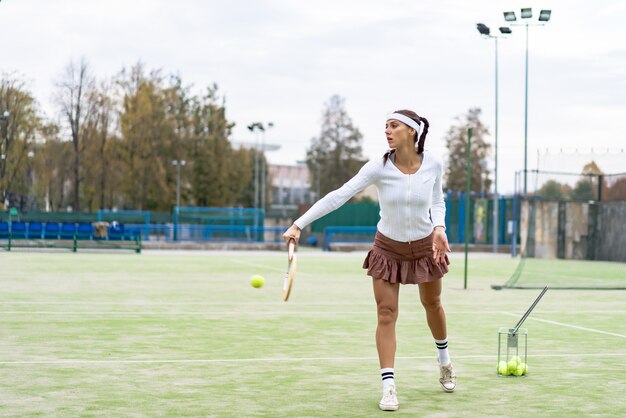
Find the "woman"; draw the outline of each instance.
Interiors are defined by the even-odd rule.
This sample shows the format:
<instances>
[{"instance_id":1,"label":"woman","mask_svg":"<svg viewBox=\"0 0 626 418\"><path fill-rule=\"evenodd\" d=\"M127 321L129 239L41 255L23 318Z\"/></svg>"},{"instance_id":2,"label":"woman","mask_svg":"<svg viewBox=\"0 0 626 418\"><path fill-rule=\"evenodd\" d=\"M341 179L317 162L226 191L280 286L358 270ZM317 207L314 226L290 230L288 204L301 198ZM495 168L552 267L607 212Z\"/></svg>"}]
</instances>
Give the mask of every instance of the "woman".
<instances>
[{"instance_id":1,"label":"woman","mask_svg":"<svg viewBox=\"0 0 626 418\"><path fill-rule=\"evenodd\" d=\"M398 298L400 284L418 284L421 302L425 309L428 324L436 344L440 369L440 382L444 391L451 392L455 389L456 379L448 352L445 314L440 299L443 275L447 272L449 263L446 252L450 251L445 230L445 206L441 184L443 170L441 161L428 151L423 150L429 124L426 119L409 110L399 110L387 116L385 132L390 150L381 158L370 161L363 166L358 174L341 187L322 198L294 223L283 235L286 242L292 239L298 242L302 229L317 219L338 208L369 185L374 184L378 192L381 219L378 224L374 243L365 260L363 266L372 277L378 320L376 343L380 363L383 388L383 396L379 404L380 409L396 411L399 407L394 379L394 361L396 346L395 326L398 315Z\"/></svg>"}]
</instances>

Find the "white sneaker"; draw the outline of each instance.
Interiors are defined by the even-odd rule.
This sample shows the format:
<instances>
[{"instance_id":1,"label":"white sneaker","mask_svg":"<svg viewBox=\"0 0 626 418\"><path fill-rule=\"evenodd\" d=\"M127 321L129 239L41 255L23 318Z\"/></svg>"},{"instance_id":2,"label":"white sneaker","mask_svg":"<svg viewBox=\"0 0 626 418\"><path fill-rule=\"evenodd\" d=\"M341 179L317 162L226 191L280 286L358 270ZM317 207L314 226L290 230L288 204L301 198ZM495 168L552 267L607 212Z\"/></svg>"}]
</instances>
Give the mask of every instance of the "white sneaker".
<instances>
[{"instance_id":1,"label":"white sneaker","mask_svg":"<svg viewBox=\"0 0 626 418\"><path fill-rule=\"evenodd\" d=\"M383 396L379 404L379 408L384 411L394 411L398 410L399 406L395 384L390 384L385 392L384 390Z\"/></svg>"},{"instance_id":2,"label":"white sneaker","mask_svg":"<svg viewBox=\"0 0 626 418\"><path fill-rule=\"evenodd\" d=\"M444 391L447 392L453 392L456 386L456 376L453 368L451 362L447 365L440 365L440 378L439 380L441 384Z\"/></svg>"}]
</instances>

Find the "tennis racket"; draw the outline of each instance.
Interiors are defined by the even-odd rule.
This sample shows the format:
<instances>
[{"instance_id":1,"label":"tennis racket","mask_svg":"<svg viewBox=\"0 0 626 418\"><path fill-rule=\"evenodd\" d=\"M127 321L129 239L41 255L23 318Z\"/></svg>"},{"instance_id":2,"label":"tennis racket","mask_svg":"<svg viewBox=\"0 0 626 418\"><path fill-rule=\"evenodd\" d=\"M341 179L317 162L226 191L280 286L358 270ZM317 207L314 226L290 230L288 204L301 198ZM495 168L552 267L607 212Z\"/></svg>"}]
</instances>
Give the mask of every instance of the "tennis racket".
<instances>
[{"instance_id":1,"label":"tennis racket","mask_svg":"<svg viewBox=\"0 0 626 418\"><path fill-rule=\"evenodd\" d=\"M287 271L284 278L283 287L283 299L285 302L288 301L295 277L297 261L297 258L295 250L295 240L289 240L288 249L288 264Z\"/></svg>"}]
</instances>

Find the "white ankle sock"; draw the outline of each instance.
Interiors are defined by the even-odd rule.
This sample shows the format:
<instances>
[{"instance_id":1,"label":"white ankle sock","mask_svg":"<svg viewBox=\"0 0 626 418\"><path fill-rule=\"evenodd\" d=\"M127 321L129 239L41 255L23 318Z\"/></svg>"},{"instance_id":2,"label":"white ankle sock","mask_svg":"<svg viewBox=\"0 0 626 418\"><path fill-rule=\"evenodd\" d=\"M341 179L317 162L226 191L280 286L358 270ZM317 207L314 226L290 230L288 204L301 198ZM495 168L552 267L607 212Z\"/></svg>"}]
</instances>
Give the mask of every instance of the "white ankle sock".
<instances>
[{"instance_id":1,"label":"white ankle sock","mask_svg":"<svg viewBox=\"0 0 626 418\"><path fill-rule=\"evenodd\" d=\"M394 377L394 369L392 368L381 368L381 374L383 385L383 392L385 392L389 386L389 385L394 384L395 386Z\"/></svg>"},{"instance_id":2,"label":"white ankle sock","mask_svg":"<svg viewBox=\"0 0 626 418\"><path fill-rule=\"evenodd\" d=\"M438 350L438 361L440 365L448 365L450 362L450 358L448 350L448 339L446 338L442 340L435 340L436 345Z\"/></svg>"}]
</instances>

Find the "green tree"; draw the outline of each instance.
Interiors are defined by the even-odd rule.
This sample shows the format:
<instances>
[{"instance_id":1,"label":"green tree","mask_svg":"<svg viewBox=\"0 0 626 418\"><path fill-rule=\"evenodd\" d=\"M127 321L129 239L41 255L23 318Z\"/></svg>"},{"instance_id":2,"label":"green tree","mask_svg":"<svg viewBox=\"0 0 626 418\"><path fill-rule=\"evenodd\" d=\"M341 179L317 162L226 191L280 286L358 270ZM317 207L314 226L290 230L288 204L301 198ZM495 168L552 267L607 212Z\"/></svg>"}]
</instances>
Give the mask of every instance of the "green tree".
<instances>
[{"instance_id":1,"label":"green tree","mask_svg":"<svg viewBox=\"0 0 626 418\"><path fill-rule=\"evenodd\" d=\"M490 134L480 119L481 108L470 108L466 114L456 118L456 123L450 127L446 135L445 139L449 154L449 158L445 174L446 189L452 191L466 191L466 172L468 137L468 128L473 128L471 143L471 191L480 192L484 182L484 189L489 190L493 181L488 177L490 173L486 165L480 162L487 160L492 146L485 141L485 137Z\"/></svg>"},{"instance_id":2,"label":"green tree","mask_svg":"<svg viewBox=\"0 0 626 418\"><path fill-rule=\"evenodd\" d=\"M578 181L575 186L572 190L570 194L572 200L579 201L587 201L596 199L596 195L594 186L589 179L585 178Z\"/></svg>"},{"instance_id":3,"label":"green tree","mask_svg":"<svg viewBox=\"0 0 626 418\"><path fill-rule=\"evenodd\" d=\"M122 90L122 108L119 116L120 124L121 143L117 150L124 166L124 175L120 186L123 192L122 207L140 210L169 210L171 206L171 190L167 181L167 172L171 166L171 152L174 133L174 125L168 117L163 90L163 81L159 71L153 71L147 76L141 63L128 70L124 69L118 77L118 84Z\"/></svg>"},{"instance_id":4,"label":"green tree","mask_svg":"<svg viewBox=\"0 0 626 418\"><path fill-rule=\"evenodd\" d=\"M195 202L200 206L230 206L234 204L245 188L240 179L235 178L236 166L240 163L236 159L229 138L234 125L225 118L225 100L218 92L218 88L215 84L208 87L206 93L203 97L194 99L192 107L192 121L193 131L191 156L193 162L191 183Z\"/></svg>"},{"instance_id":5,"label":"green tree","mask_svg":"<svg viewBox=\"0 0 626 418\"><path fill-rule=\"evenodd\" d=\"M347 112L344 98L334 94L325 104L322 114L322 123L320 136L312 138L310 147L307 151L307 165L311 176L311 184L320 184L320 194L323 195L339 187L356 174L365 162L362 153L362 135L358 128L354 126L352 121Z\"/></svg>"},{"instance_id":6,"label":"green tree","mask_svg":"<svg viewBox=\"0 0 626 418\"><path fill-rule=\"evenodd\" d=\"M571 191L570 194L572 200L582 201L597 200L598 180L603 173L594 160L584 165L581 173L581 177Z\"/></svg>"},{"instance_id":7,"label":"green tree","mask_svg":"<svg viewBox=\"0 0 626 418\"><path fill-rule=\"evenodd\" d=\"M254 163L255 153L259 152L259 162L263 159L264 155L255 149L249 148L241 147L233 151L233 159L239 162L235 166L233 175L235 180L238 182L237 187L240 191L235 202L236 205L244 207L254 207ZM269 184L271 184L269 176L265 176ZM271 201L271 199L266 199L267 203ZM271 189L269 186L265 190ZM267 163L265 165L267 168Z\"/></svg>"},{"instance_id":8,"label":"green tree","mask_svg":"<svg viewBox=\"0 0 626 418\"><path fill-rule=\"evenodd\" d=\"M38 107L33 95L29 92L24 81L18 75L3 73L0 79L0 113L3 117L0 121L0 205L4 206L5 202L12 206L16 206L23 210L29 209L33 202L28 198L35 178L33 167L34 149L42 122L38 112ZM8 116L4 118L4 112L8 112Z\"/></svg>"},{"instance_id":9,"label":"green tree","mask_svg":"<svg viewBox=\"0 0 626 418\"><path fill-rule=\"evenodd\" d=\"M554 180L548 180L537 192L537 194L548 200L564 200L564 195L563 191L564 189L564 185Z\"/></svg>"},{"instance_id":10,"label":"green tree","mask_svg":"<svg viewBox=\"0 0 626 418\"><path fill-rule=\"evenodd\" d=\"M89 99L93 111L86 120L85 127L85 138L87 138L83 147L84 158L83 156L82 175L83 180L81 197L87 210L92 211L99 209L104 209L111 206L112 201L107 202L106 196L108 183L114 180L115 174L113 168L110 142L115 132L114 127L114 122L117 110L115 104L115 100L112 94L112 84L105 81L91 91Z\"/></svg>"},{"instance_id":11,"label":"green tree","mask_svg":"<svg viewBox=\"0 0 626 418\"><path fill-rule=\"evenodd\" d=\"M172 165L173 160L186 162L185 166L180 166L181 200L181 206L195 204L189 179L191 178L190 172L193 168L193 161L191 157L191 152L194 136L192 108L196 97L191 94L191 86L184 85L182 78L178 75L172 75L169 80L169 84L163 91L167 115L174 128L170 149L167 153L171 169L167 171L166 180L170 193L167 197L173 208L177 184L177 166Z\"/></svg>"}]
</instances>

